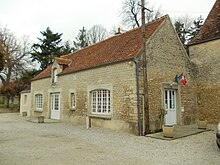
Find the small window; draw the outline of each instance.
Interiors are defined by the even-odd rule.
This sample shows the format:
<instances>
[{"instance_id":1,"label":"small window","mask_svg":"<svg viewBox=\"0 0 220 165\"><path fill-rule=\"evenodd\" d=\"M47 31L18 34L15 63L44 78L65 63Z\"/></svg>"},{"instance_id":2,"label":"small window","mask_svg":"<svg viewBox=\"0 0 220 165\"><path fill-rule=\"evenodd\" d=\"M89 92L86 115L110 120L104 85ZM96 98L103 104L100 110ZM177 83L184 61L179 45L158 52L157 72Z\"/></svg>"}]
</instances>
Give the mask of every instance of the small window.
<instances>
[{"instance_id":1,"label":"small window","mask_svg":"<svg viewBox=\"0 0 220 165\"><path fill-rule=\"evenodd\" d=\"M24 105L28 104L27 103L27 95L24 95Z\"/></svg>"},{"instance_id":2,"label":"small window","mask_svg":"<svg viewBox=\"0 0 220 165\"><path fill-rule=\"evenodd\" d=\"M42 109L43 107L43 98L42 94L39 94L35 95L35 105L36 109Z\"/></svg>"},{"instance_id":3,"label":"small window","mask_svg":"<svg viewBox=\"0 0 220 165\"><path fill-rule=\"evenodd\" d=\"M110 97L110 91L108 90L96 90L91 92L91 108L92 112L90 113L97 114L109 115L111 111L110 100L111 102Z\"/></svg>"},{"instance_id":4,"label":"small window","mask_svg":"<svg viewBox=\"0 0 220 165\"><path fill-rule=\"evenodd\" d=\"M76 105L76 98L75 93L71 93L71 109L75 109Z\"/></svg>"},{"instance_id":5,"label":"small window","mask_svg":"<svg viewBox=\"0 0 220 165\"><path fill-rule=\"evenodd\" d=\"M53 78L52 82L55 83L57 83L57 78L58 80L57 73L57 68L54 68L53 71Z\"/></svg>"}]
</instances>

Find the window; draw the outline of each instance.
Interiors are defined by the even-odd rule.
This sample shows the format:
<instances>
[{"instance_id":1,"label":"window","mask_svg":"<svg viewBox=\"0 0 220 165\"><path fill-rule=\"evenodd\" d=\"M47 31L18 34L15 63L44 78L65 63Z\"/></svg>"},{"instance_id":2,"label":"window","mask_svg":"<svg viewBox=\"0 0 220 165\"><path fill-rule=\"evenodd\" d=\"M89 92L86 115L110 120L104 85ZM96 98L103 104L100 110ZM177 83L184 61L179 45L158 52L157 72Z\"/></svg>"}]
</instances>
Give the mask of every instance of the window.
<instances>
[{"instance_id":1,"label":"window","mask_svg":"<svg viewBox=\"0 0 220 165\"><path fill-rule=\"evenodd\" d=\"M57 81L57 68L54 68L53 71L53 83L56 83Z\"/></svg>"},{"instance_id":2,"label":"window","mask_svg":"<svg viewBox=\"0 0 220 165\"><path fill-rule=\"evenodd\" d=\"M24 105L28 104L27 103L27 95L24 95Z\"/></svg>"},{"instance_id":3,"label":"window","mask_svg":"<svg viewBox=\"0 0 220 165\"><path fill-rule=\"evenodd\" d=\"M105 114L103 115L108 114L106 115L110 114L111 107L110 104L110 91L108 90L96 90L91 92L91 105L92 113L95 114Z\"/></svg>"},{"instance_id":4,"label":"window","mask_svg":"<svg viewBox=\"0 0 220 165\"><path fill-rule=\"evenodd\" d=\"M75 93L71 93L71 109L75 109L76 105L76 100Z\"/></svg>"},{"instance_id":5,"label":"window","mask_svg":"<svg viewBox=\"0 0 220 165\"><path fill-rule=\"evenodd\" d=\"M174 90L165 90L165 97L164 102L165 100L164 104L165 102L165 109L175 109L176 107L176 95Z\"/></svg>"},{"instance_id":6,"label":"window","mask_svg":"<svg viewBox=\"0 0 220 165\"><path fill-rule=\"evenodd\" d=\"M42 109L43 107L43 98L42 94L39 94L35 95L35 105L36 109Z\"/></svg>"}]
</instances>

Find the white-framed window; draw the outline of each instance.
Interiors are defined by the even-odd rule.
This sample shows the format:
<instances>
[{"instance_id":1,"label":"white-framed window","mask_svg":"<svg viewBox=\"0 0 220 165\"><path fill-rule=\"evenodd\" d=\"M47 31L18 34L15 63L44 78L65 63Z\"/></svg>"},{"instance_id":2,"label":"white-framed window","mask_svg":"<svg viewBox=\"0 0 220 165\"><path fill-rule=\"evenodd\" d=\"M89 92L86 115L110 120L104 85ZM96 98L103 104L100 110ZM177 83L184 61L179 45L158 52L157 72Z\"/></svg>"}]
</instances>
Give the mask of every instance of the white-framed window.
<instances>
[{"instance_id":1,"label":"white-framed window","mask_svg":"<svg viewBox=\"0 0 220 165\"><path fill-rule=\"evenodd\" d=\"M76 97L75 93L71 93L70 95L71 99L70 97L71 105L71 109L75 109L76 105Z\"/></svg>"},{"instance_id":2,"label":"white-framed window","mask_svg":"<svg viewBox=\"0 0 220 165\"><path fill-rule=\"evenodd\" d=\"M55 83L56 83L58 79L57 74L57 68L54 68L53 71L53 76L52 74L53 78L52 82Z\"/></svg>"},{"instance_id":3,"label":"white-framed window","mask_svg":"<svg viewBox=\"0 0 220 165\"><path fill-rule=\"evenodd\" d=\"M35 105L36 109L42 109L43 107L43 95L41 94L36 94L35 97Z\"/></svg>"},{"instance_id":4,"label":"white-framed window","mask_svg":"<svg viewBox=\"0 0 220 165\"><path fill-rule=\"evenodd\" d=\"M94 114L98 114L109 115L111 112L111 107L110 92L109 90L105 90L101 89L103 90L97 90L91 91L91 113Z\"/></svg>"}]
</instances>

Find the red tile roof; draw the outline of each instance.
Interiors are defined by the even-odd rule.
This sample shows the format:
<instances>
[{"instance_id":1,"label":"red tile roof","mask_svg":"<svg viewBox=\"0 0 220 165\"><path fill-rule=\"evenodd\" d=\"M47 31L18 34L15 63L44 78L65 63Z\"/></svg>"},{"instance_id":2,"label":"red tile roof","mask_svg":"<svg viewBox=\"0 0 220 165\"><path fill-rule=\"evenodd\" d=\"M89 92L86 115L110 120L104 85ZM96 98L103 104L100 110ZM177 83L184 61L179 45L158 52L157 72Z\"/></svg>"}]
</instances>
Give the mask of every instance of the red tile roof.
<instances>
[{"instance_id":1,"label":"red tile roof","mask_svg":"<svg viewBox=\"0 0 220 165\"><path fill-rule=\"evenodd\" d=\"M199 32L192 41L189 45L191 44L195 44L204 42L219 38L220 38L220 0L216 0L216 1L213 7L204 23Z\"/></svg>"},{"instance_id":2,"label":"red tile roof","mask_svg":"<svg viewBox=\"0 0 220 165\"><path fill-rule=\"evenodd\" d=\"M78 71L95 67L103 65L121 61L133 58L140 50L142 46L142 40L141 27L140 27L129 31L112 37L93 45L89 46L85 48L69 54L67 55L61 56L61 58L58 58L58 63L63 64L61 61L65 59L71 60L71 62L68 66L64 68L63 72L59 74L65 74ZM148 40L152 35L160 26L165 20L168 16L164 16L146 25L146 34ZM44 70L33 79L34 80L49 77L51 74L51 66L50 66Z\"/></svg>"},{"instance_id":3,"label":"red tile roof","mask_svg":"<svg viewBox=\"0 0 220 165\"><path fill-rule=\"evenodd\" d=\"M37 75L35 75L37 76L32 79L33 80L35 80L45 78L51 77L52 69L52 65L49 66Z\"/></svg>"}]
</instances>

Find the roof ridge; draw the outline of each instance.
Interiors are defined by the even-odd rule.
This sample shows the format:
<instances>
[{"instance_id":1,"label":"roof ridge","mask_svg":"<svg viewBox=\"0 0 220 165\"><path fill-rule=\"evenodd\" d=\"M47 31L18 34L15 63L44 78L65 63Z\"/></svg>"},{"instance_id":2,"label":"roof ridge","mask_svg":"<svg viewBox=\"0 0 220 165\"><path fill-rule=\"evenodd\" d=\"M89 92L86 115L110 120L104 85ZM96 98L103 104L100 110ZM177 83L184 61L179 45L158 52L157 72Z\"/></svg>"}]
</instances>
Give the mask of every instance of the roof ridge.
<instances>
[{"instance_id":1,"label":"roof ridge","mask_svg":"<svg viewBox=\"0 0 220 165\"><path fill-rule=\"evenodd\" d=\"M65 55L61 55L60 57L63 57L70 56L80 51L82 51L94 46L103 42L106 42L111 39L122 35L126 35L127 33L131 33L131 32L136 30L141 29L141 26L137 27L136 27L123 33L122 33L115 35L112 36L106 39L96 43L80 49ZM145 28L146 27L158 21L166 18L169 17L167 13L166 15L163 16L155 19L145 24Z\"/></svg>"}]
</instances>

